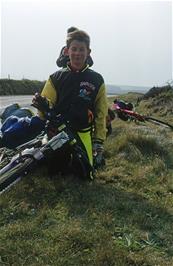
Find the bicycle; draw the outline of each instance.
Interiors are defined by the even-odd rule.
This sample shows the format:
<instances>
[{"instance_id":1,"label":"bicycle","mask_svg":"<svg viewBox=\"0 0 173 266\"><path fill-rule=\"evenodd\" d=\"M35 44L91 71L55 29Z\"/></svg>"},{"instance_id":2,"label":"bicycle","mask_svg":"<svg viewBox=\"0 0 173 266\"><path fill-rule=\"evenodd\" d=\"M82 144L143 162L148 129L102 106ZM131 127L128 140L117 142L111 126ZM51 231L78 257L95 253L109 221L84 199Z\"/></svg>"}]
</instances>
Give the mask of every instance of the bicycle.
<instances>
[{"instance_id":1,"label":"bicycle","mask_svg":"<svg viewBox=\"0 0 173 266\"><path fill-rule=\"evenodd\" d=\"M142 122L150 122L155 124L158 125L162 126L167 127L172 130L173 130L173 125L171 125L171 124L156 118L150 116L142 115L138 113L131 110L120 108L118 104L113 104L112 109L117 115L120 119L125 121L130 120Z\"/></svg>"},{"instance_id":2,"label":"bicycle","mask_svg":"<svg viewBox=\"0 0 173 266\"><path fill-rule=\"evenodd\" d=\"M0 169L0 194L1 194L8 189L14 185L19 181L38 165L40 161L46 160L54 156L57 151L68 148L71 152L73 159L78 161L80 166L80 170L84 178L93 178L93 168L90 164L88 160L87 156L84 151L78 143L77 138L70 125L68 121L65 121L62 115L56 115L50 110L46 112L47 124L44 131L34 139L31 140L15 148L15 155L7 161L6 165ZM51 137L49 132L51 127ZM3 159L1 163L3 163Z\"/></svg>"}]
</instances>

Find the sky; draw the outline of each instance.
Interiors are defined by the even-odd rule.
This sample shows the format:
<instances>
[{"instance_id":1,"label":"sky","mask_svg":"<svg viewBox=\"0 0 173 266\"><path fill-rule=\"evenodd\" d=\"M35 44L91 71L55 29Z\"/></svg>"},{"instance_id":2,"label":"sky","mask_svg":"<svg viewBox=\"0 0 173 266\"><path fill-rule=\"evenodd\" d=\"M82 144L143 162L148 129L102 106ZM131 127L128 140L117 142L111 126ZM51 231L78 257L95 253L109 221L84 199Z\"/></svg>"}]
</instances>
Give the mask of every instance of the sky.
<instances>
[{"instance_id":1,"label":"sky","mask_svg":"<svg viewBox=\"0 0 173 266\"><path fill-rule=\"evenodd\" d=\"M172 1L139 1L94 0L0 0L1 30L1 78L46 80L53 72L57 71L56 60L62 47L65 43L67 27L74 26L86 31L91 36L91 55L94 61L93 70L101 73L104 78L106 84L137 86L144 86L149 87L162 85L171 80L173 75L172 66L173 59L172 46Z\"/></svg>"}]
</instances>

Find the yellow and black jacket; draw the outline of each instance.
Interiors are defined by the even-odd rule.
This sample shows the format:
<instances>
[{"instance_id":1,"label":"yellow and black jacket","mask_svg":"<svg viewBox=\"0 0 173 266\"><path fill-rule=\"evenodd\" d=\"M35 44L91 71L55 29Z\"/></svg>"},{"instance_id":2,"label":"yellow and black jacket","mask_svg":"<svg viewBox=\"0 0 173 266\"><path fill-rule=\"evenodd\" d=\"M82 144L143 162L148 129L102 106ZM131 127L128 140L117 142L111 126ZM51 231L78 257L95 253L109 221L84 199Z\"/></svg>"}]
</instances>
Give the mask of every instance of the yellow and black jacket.
<instances>
[{"instance_id":1,"label":"yellow and black jacket","mask_svg":"<svg viewBox=\"0 0 173 266\"><path fill-rule=\"evenodd\" d=\"M83 100L87 102L89 109L93 112L94 116L94 139L96 139L104 141L106 138L106 117L108 110L106 91L104 81L100 74L88 68L88 66L81 71L77 72L72 71L69 67L62 69L54 73L50 76L43 89L41 95L46 97L49 101L51 106L56 106L59 113L67 113L71 103L76 104L75 99L77 97ZM82 109L76 111L82 112Z\"/></svg>"},{"instance_id":2,"label":"yellow and black jacket","mask_svg":"<svg viewBox=\"0 0 173 266\"><path fill-rule=\"evenodd\" d=\"M106 91L104 81L100 74L90 69L86 66L83 70L76 72L72 71L70 67L65 68L61 69L50 76L45 85L41 94L49 100L50 105L55 107L57 113L59 113L72 116L72 119L76 124L80 123L82 128L86 128L88 125L84 123L82 124L83 115L85 107L90 110L93 114L94 118L94 126L93 139L98 140L103 142L106 138L106 117L108 110ZM92 161L90 154L90 162ZM89 154L93 152L90 151Z\"/></svg>"}]
</instances>

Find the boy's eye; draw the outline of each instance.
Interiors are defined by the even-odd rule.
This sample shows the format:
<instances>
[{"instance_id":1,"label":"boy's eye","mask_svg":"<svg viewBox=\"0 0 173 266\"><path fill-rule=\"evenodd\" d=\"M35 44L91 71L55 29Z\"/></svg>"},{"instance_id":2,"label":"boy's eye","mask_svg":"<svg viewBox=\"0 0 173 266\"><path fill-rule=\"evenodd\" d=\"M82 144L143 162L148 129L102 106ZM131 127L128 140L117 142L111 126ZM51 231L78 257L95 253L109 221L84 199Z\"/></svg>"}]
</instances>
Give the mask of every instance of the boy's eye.
<instances>
[{"instance_id":1,"label":"boy's eye","mask_svg":"<svg viewBox=\"0 0 173 266\"><path fill-rule=\"evenodd\" d=\"M73 51L77 51L77 48L76 47L72 47L71 50Z\"/></svg>"},{"instance_id":2,"label":"boy's eye","mask_svg":"<svg viewBox=\"0 0 173 266\"><path fill-rule=\"evenodd\" d=\"M79 52L83 52L84 50L84 48L82 46L79 50L81 51Z\"/></svg>"},{"instance_id":3,"label":"boy's eye","mask_svg":"<svg viewBox=\"0 0 173 266\"><path fill-rule=\"evenodd\" d=\"M84 48L82 46L81 48L71 47L71 51L76 52L76 51L83 52L84 50Z\"/></svg>"}]
</instances>

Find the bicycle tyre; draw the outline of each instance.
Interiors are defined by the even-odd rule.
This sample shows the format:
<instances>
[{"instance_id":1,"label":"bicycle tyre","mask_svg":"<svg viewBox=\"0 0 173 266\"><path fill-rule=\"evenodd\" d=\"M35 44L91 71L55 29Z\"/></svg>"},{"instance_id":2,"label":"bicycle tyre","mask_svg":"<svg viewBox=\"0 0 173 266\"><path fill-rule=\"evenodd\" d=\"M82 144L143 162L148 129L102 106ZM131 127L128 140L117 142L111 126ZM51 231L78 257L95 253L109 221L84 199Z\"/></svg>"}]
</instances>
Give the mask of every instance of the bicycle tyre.
<instances>
[{"instance_id":1,"label":"bicycle tyre","mask_svg":"<svg viewBox=\"0 0 173 266\"><path fill-rule=\"evenodd\" d=\"M151 117L145 117L145 120L148 122L154 123L155 124L161 126L167 127L173 130L173 125L170 124L161 120Z\"/></svg>"},{"instance_id":2,"label":"bicycle tyre","mask_svg":"<svg viewBox=\"0 0 173 266\"><path fill-rule=\"evenodd\" d=\"M5 166L1 169L0 170L0 194L2 193L16 183L24 176L28 173L31 166L35 162L34 158L30 157L22 157L12 161Z\"/></svg>"}]
</instances>

